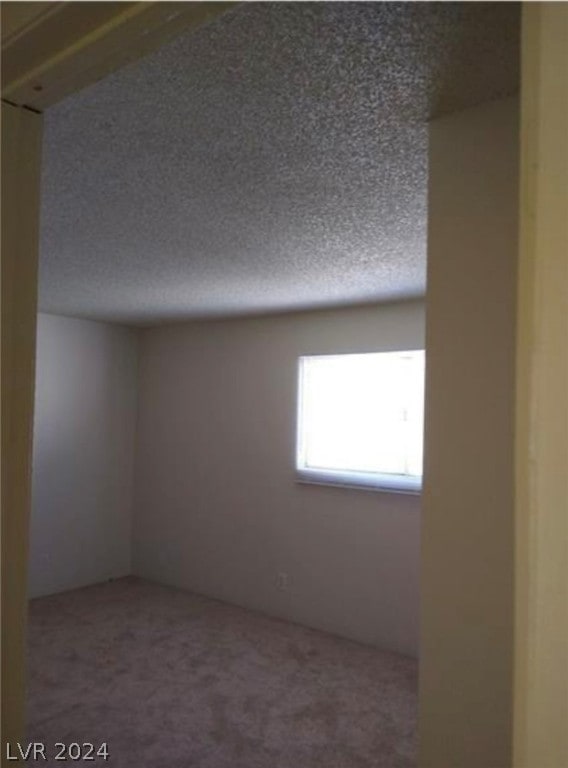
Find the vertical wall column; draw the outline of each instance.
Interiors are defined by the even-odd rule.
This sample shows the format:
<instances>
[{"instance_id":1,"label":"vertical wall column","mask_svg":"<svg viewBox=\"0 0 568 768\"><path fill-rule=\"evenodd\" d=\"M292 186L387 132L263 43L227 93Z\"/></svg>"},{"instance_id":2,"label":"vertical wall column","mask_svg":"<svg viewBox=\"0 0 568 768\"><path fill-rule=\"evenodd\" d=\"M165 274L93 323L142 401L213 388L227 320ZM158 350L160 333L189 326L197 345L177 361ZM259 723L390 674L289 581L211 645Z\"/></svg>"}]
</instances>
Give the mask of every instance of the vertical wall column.
<instances>
[{"instance_id":1,"label":"vertical wall column","mask_svg":"<svg viewBox=\"0 0 568 768\"><path fill-rule=\"evenodd\" d=\"M518 317L516 500L515 768L557 768L568 765L568 346L568 46L568 5L564 3L528 3L523 5L522 152L521 238Z\"/></svg>"},{"instance_id":2,"label":"vertical wall column","mask_svg":"<svg viewBox=\"0 0 568 768\"><path fill-rule=\"evenodd\" d=\"M505 768L512 765L514 482L514 436L516 285L518 253L518 101L502 100L436 120L431 124L428 241L426 420L421 587L422 603L420 696L420 768Z\"/></svg>"},{"instance_id":3,"label":"vertical wall column","mask_svg":"<svg viewBox=\"0 0 568 768\"><path fill-rule=\"evenodd\" d=\"M1 306L1 342L2 490L1 558L2 638L1 654L2 734L2 766L6 755L5 742L22 740L24 715L24 642L27 607L27 561L30 502L36 318L37 306L37 275L42 117L32 111L2 103L2 177L1 200L2 227Z\"/></svg>"}]
</instances>

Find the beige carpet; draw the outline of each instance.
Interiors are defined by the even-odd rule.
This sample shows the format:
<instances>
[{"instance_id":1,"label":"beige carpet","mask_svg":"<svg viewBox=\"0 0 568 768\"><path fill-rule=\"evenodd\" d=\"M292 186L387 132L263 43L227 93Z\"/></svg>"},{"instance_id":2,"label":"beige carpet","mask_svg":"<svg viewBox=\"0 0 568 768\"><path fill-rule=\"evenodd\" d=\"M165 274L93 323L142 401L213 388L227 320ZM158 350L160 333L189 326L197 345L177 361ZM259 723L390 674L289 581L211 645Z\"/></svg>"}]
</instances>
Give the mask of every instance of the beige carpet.
<instances>
[{"instance_id":1,"label":"beige carpet","mask_svg":"<svg viewBox=\"0 0 568 768\"><path fill-rule=\"evenodd\" d=\"M30 602L28 738L46 743L49 756L55 742L108 742L109 760L83 763L128 768L408 768L416 765L417 667L415 661L189 593L130 577Z\"/></svg>"}]
</instances>

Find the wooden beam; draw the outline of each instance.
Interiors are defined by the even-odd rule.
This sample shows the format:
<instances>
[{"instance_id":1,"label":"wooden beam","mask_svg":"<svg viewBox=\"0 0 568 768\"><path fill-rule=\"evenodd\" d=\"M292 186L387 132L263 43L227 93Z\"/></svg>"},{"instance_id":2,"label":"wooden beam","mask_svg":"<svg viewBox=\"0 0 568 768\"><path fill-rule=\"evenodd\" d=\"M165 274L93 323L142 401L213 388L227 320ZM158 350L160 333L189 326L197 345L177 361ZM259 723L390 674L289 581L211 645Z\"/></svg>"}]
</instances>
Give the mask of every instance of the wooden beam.
<instances>
[{"instance_id":1,"label":"wooden beam","mask_svg":"<svg viewBox=\"0 0 568 768\"><path fill-rule=\"evenodd\" d=\"M227 2L80 2L38 3L35 12L26 14L21 7L27 3L11 2L2 4L2 27L6 30L2 40L2 97L11 103L41 111L73 93L99 80L119 68L153 51L192 26L205 23L236 4Z\"/></svg>"}]
</instances>

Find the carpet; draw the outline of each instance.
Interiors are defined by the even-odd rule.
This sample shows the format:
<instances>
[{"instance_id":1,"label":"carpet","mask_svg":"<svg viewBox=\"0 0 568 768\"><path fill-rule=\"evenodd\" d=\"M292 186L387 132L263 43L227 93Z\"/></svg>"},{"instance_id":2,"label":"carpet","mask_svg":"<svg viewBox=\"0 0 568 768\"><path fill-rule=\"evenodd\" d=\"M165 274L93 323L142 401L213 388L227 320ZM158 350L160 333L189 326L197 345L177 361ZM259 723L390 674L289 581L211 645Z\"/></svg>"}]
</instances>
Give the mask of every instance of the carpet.
<instances>
[{"instance_id":1,"label":"carpet","mask_svg":"<svg viewBox=\"0 0 568 768\"><path fill-rule=\"evenodd\" d=\"M137 768L410 768L416 765L417 692L416 661L187 592L129 577L31 601L28 637L28 739L46 744L47 765L54 761L55 743L92 743L94 760L84 764ZM103 742L109 746L107 762L94 753Z\"/></svg>"}]
</instances>

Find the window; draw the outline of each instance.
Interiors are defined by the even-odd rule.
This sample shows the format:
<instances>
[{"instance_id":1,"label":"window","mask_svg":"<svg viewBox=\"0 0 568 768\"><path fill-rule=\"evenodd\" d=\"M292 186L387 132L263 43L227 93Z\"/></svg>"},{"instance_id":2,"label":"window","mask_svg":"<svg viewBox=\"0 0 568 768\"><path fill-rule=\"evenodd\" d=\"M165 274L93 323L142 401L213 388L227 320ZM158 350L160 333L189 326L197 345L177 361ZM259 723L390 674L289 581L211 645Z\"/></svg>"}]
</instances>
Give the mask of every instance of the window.
<instances>
[{"instance_id":1,"label":"window","mask_svg":"<svg viewBox=\"0 0 568 768\"><path fill-rule=\"evenodd\" d=\"M297 472L299 481L364 486L415 493L421 489L422 476L424 391L424 350L381 353L300 357L299 363L299 400L298 405Z\"/></svg>"}]
</instances>

